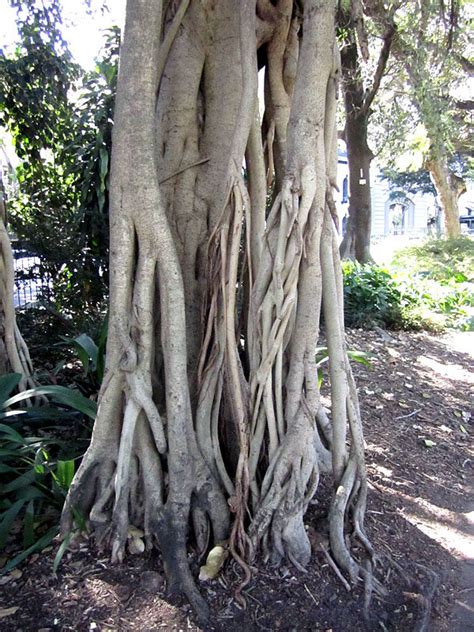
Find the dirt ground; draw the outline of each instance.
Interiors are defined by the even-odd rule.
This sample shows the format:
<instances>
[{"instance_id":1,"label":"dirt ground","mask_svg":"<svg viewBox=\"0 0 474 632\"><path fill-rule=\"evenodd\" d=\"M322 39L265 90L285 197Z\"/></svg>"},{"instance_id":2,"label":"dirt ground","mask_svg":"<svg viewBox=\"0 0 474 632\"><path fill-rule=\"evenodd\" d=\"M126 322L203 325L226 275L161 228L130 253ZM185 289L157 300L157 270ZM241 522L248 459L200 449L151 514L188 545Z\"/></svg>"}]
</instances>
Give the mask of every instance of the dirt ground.
<instances>
[{"instance_id":1,"label":"dirt ground","mask_svg":"<svg viewBox=\"0 0 474 632\"><path fill-rule=\"evenodd\" d=\"M5 631L33 630L43 632L62 630L202 630L217 631L290 630L354 631L361 630L446 632L474 630L474 559L473 446L474 334L455 334L439 337L424 334L349 331L348 347L373 354L371 367L354 364L364 421L370 489L366 526L378 555L377 578L383 582L388 595L374 598L367 620L363 615L364 593L362 587L347 591L328 563L325 555L316 547L311 564L304 575L290 566L278 569L265 566L256 567L252 581L244 591L246 610L239 607L232 595L240 576L237 567L230 562L219 579L201 585L211 607L211 620L205 628L196 625L191 610L183 603L171 603L166 597L165 584L159 559L153 555L131 557L122 565L114 566L85 539L75 551L67 553L55 578L51 573L55 547L31 558L11 575L0 579L0 628ZM329 492L329 481L323 481L321 490L306 517L308 528L324 532L324 511Z\"/></svg>"}]
</instances>

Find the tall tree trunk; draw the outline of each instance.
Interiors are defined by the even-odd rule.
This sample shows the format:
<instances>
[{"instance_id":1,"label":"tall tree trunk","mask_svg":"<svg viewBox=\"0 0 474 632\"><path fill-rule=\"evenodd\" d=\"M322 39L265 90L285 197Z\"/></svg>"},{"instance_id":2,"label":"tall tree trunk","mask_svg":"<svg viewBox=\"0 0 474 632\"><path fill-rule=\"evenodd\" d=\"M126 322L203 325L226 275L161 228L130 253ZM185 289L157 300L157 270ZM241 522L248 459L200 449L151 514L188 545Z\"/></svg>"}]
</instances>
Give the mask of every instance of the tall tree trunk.
<instances>
[{"instance_id":1,"label":"tall tree trunk","mask_svg":"<svg viewBox=\"0 0 474 632\"><path fill-rule=\"evenodd\" d=\"M1 170L0 173L0 375L11 371L22 375L18 385L19 390L23 391L36 386L32 376L33 370L28 348L19 330L16 320L14 304L14 259L10 239L6 229L7 217L5 193Z\"/></svg>"},{"instance_id":2,"label":"tall tree trunk","mask_svg":"<svg viewBox=\"0 0 474 632\"><path fill-rule=\"evenodd\" d=\"M429 172L440 201L444 217L445 234L450 238L455 238L461 235L461 228L459 218L459 210L458 201L459 197L465 188L460 187L456 177L450 172L446 155L442 150L438 151L431 151L429 158L425 161L425 165Z\"/></svg>"},{"instance_id":3,"label":"tall tree trunk","mask_svg":"<svg viewBox=\"0 0 474 632\"><path fill-rule=\"evenodd\" d=\"M303 520L307 505L317 492L321 471L332 471L335 487L329 511L329 535L334 559L353 581L368 574L351 552L346 534L350 524L369 557L373 553L363 527L367 491L360 412L345 345L343 325L342 280L333 213L332 189L336 186L336 86L339 70L335 39L335 1L305 0L303 16L298 1L241 0L161 3L156 0L129 0L118 82L111 169L111 295L107 366L91 445L72 484L63 515L63 530L71 530L75 510L87 518L97 538L111 547L113 560L121 560L127 548L159 547L164 560L170 588L183 592L203 618L207 609L191 577L186 550L191 542L200 553L224 540L249 579L249 563L258 550L277 563L287 558L301 569L309 561L310 547ZM320 402L315 355L323 303L327 331L332 407L331 421ZM257 48L265 45L265 62L272 75L267 87L266 110L275 135L263 146L257 114ZM272 186L275 202L265 220L265 201ZM264 173L275 153L275 174Z\"/></svg>"},{"instance_id":4,"label":"tall tree trunk","mask_svg":"<svg viewBox=\"0 0 474 632\"><path fill-rule=\"evenodd\" d=\"M366 263L372 260L370 252L371 226L372 217L371 200L370 166L373 156L368 144L367 135L369 114L365 106L364 99L366 94L361 77L356 42L344 47L341 53L341 58L344 98L346 116L345 135L348 159L349 175L349 215L345 233L340 247L341 257L354 259L362 263Z\"/></svg>"}]
</instances>

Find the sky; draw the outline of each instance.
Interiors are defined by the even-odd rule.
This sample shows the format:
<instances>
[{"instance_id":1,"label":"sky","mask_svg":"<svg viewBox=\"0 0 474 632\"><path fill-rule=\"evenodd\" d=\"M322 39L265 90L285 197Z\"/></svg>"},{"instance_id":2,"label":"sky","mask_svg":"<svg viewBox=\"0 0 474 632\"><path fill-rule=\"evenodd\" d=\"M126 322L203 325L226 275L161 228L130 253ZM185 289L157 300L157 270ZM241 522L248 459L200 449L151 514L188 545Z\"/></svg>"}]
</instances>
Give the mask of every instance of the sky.
<instances>
[{"instance_id":1,"label":"sky","mask_svg":"<svg viewBox=\"0 0 474 632\"><path fill-rule=\"evenodd\" d=\"M123 27L126 0L100 0L90 0L91 12L88 16L86 5L82 0L62 0L64 29L63 27L63 35L76 62L88 71L94 67L94 59L99 52L103 41L101 31L115 24ZM8 0L0 0L0 47L8 48L14 45L17 38L17 33L15 23L15 12L10 6ZM103 4L107 4L107 10L101 10Z\"/></svg>"}]
</instances>

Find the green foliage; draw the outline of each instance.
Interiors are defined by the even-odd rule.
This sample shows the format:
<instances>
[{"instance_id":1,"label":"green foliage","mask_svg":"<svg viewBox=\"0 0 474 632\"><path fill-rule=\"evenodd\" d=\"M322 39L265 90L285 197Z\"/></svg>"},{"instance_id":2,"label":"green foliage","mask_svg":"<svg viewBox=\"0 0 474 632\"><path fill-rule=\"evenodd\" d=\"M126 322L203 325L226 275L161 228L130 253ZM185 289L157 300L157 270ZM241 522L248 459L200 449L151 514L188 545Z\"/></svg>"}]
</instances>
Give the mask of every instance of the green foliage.
<instances>
[{"instance_id":1,"label":"green foliage","mask_svg":"<svg viewBox=\"0 0 474 632\"><path fill-rule=\"evenodd\" d=\"M441 330L447 327L468 330L474 330L474 241L465 237L452 240L443 239L431 240L420 246L411 247L398 252L388 270L375 265L362 265L349 262L343 263L346 325L351 326L371 327L375 325L391 328L417 329L422 328Z\"/></svg>"},{"instance_id":2,"label":"green foliage","mask_svg":"<svg viewBox=\"0 0 474 632\"><path fill-rule=\"evenodd\" d=\"M362 265L356 262L347 261L343 262L344 283L345 323L350 327L369 327L376 326L395 327L400 326L402 319L401 311L402 307L402 295L395 281L387 270L376 265L370 264Z\"/></svg>"},{"instance_id":3,"label":"green foliage","mask_svg":"<svg viewBox=\"0 0 474 632\"><path fill-rule=\"evenodd\" d=\"M326 346L316 347L315 358L318 375L318 386L321 387L323 380L322 366L329 361L329 351ZM371 361L372 355L368 353L358 350L348 350L347 354L350 360L354 361L367 367L371 367L372 365Z\"/></svg>"},{"instance_id":4,"label":"green foliage","mask_svg":"<svg viewBox=\"0 0 474 632\"><path fill-rule=\"evenodd\" d=\"M56 0L37 3L32 0L11 0L18 11L17 24L21 41L13 54L0 53L0 123L11 132L16 153L22 161L17 170L18 197L9 203L10 221L17 235L28 249L41 257L42 271L52 277L55 307L64 313L95 313L101 310L108 284L108 182L113 114L118 61L119 29L113 28L106 33L102 57L93 72L82 74L78 66L74 64L60 33L60 3Z\"/></svg>"},{"instance_id":5,"label":"green foliage","mask_svg":"<svg viewBox=\"0 0 474 632\"><path fill-rule=\"evenodd\" d=\"M98 332L97 339L97 343L87 334L83 333L73 338L62 336L61 338L79 359L83 368L83 376L86 380L86 384L81 384L83 391L92 394L97 394L103 379L105 368L105 358L108 329L108 319L106 318Z\"/></svg>"},{"instance_id":6,"label":"green foliage","mask_svg":"<svg viewBox=\"0 0 474 632\"><path fill-rule=\"evenodd\" d=\"M404 270L416 271L417 273L429 278L443 283L454 282L458 283L467 281L474 282L474 241L467 236L454 239L435 239L427 241L423 244L401 250L394 257L393 266L399 273Z\"/></svg>"},{"instance_id":7,"label":"green foliage","mask_svg":"<svg viewBox=\"0 0 474 632\"><path fill-rule=\"evenodd\" d=\"M464 93L467 78L466 67L470 62L465 56L468 49L472 24L467 3L452 3L451 20L444 11L444 3L437 0L427 0L422 3L409 0L399 4L395 16L397 36L390 67L382 86L383 93L372 118L372 139L379 161L395 170L405 172L421 170L427 158L446 161L452 174L465 178L469 170L469 157L473 150L471 127L472 117L469 107L464 107L459 95Z\"/></svg>"},{"instance_id":8,"label":"green foliage","mask_svg":"<svg viewBox=\"0 0 474 632\"><path fill-rule=\"evenodd\" d=\"M32 553L45 547L57 533L59 515L75 471L75 462L80 456L77 445L72 446L70 441L61 439L57 426L51 426L49 433L44 427L34 436L25 433L26 425L38 420L37 412L41 411L39 418L45 420L55 417L56 408L49 405L10 410L12 406L26 400L32 401L35 396L47 395L62 405L95 418L96 404L73 390L58 386L43 386L11 396L20 379L20 374L0 376L1 419L10 423L0 423L0 471L3 483L0 498L0 548L4 547L10 537L21 536L21 551L7 562L1 573L8 572ZM60 408L62 424L74 422L75 416Z\"/></svg>"},{"instance_id":9,"label":"green foliage","mask_svg":"<svg viewBox=\"0 0 474 632\"><path fill-rule=\"evenodd\" d=\"M474 241L467 237L462 237L455 239L440 239L428 241L421 245L402 250L395 255L392 265L393 272L405 293L411 292L416 298L418 314L425 315L431 313L430 318L434 319L443 327L451 327L466 330L474 330Z\"/></svg>"},{"instance_id":10,"label":"green foliage","mask_svg":"<svg viewBox=\"0 0 474 632\"><path fill-rule=\"evenodd\" d=\"M418 193L436 195L436 192L430 177L429 172L423 169L413 172L407 172L401 173L391 169L387 169L383 171L381 178L390 182L391 187L397 191L402 191L406 194L414 195Z\"/></svg>"}]
</instances>

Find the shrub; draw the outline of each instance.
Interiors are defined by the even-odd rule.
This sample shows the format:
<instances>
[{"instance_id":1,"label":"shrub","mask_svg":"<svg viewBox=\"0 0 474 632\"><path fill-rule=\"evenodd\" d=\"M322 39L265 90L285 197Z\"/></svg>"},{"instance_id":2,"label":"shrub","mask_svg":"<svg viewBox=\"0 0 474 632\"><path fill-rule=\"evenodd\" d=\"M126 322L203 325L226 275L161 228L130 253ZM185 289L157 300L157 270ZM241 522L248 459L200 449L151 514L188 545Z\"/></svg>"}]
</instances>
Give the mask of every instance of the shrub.
<instances>
[{"instance_id":1,"label":"shrub","mask_svg":"<svg viewBox=\"0 0 474 632\"><path fill-rule=\"evenodd\" d=\"M399 274L407 271L411 274L415 273L424 277L432 279L441 283L455 283L474 282L474 240L464 236L454 239L431 239L420 245L406 248L395 254L391 268Z\"/></svg>"},{"instance_id":2,"label":"shrub","mask_svg":"<svg viewBox=\"0 0 474 632\"><path fill-rule=\"evenodd\" d=\"M374 264L362 265L356 262L347 261L343 262L344 285L344 304L346 325L350 327L371 327L375 325L394 328L403 326L402 308L403 298L396 282L387 270Z\"/></svg>"},{"instance_id":3,"label":"shrub","mask_svg":"<svg viewBox=\"0 0 474 632\"><path fill-rule=\"evenodd\" d=\"M430 240L421 245L403 249L395 255L391 267L394 276L403 294L410 293L414 298L418 312L432 319L436 319L442 327L470 330L474 330L474 295L473 291L474 275L474 241L468 237L462 237L455 239L442 239Z\"/></svg>"},{"instance_id":4,"label":"shrub","mask_svg":"<svg viewBox=\"0 0 474 632\"><path fill-rule=\"evenodd\" d=\"M353 262L343 262L346 325L350 327L372 327L376 325L390 328L442 330L446 328L452 328L474 331L474 240L462 237L454 240L431 240L420 246L410 247L397 253L388 269L372 264L361 265Z\"/></svg>"},{"instance_id":5,"label":"shrub","mask_svg":"<svg viewBox=\"0 0 474 632\"><path fill-rule=\"evenodd\" d=\"M21 547L18 553L8 560L1 573L8 572L32 553L43 548L49 544L58 531L58 522L64 499L74 474L76 460L80 458L84 446L75 441L71 441L71 424L77 420L77 412L94 419L97 405L76 391L59 386L42 386L8 397L19 383L20 374L9 374L0 377L0 473L3 477L0 498L0 549L11 539ZM37 399L49 396L57 403L53 406L41 400L37 406ZM24 409L15 408L20 401L27 401L30 405ZM50 424L52 420L63 423L64 427ZM30 428L38 426L33 436ZM62 438L62 430L66 430L66 437Z\"/></svg>"}]
</instances>

